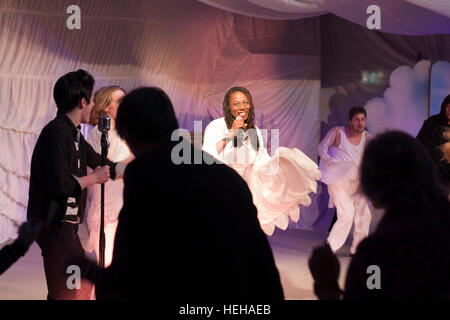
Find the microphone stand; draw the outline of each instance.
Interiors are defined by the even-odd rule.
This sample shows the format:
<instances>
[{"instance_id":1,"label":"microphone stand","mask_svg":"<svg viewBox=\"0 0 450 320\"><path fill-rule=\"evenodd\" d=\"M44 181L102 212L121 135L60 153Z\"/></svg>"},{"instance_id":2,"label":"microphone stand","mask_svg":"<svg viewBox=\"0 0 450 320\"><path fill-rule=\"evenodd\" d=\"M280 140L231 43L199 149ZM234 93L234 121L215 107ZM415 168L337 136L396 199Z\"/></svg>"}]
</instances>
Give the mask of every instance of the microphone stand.
<instances>
[{"instance_id":1,"label":"microphone stand","mask_svg":"<svg viewBox=\"0 0 450 320\"><path fill-rule=\"evenodd\" d=\"M105 186L103 182L101 185L101 209L100 230L99 247L100 255L99 259L100 267L105 268L105 243L104 220L104 216ZM98 129L102 132L101 137L101 166L105 166L107 157L109 144L108 137L107 133L109 129L109 119L101 119L102 123L102 127Z\"/></svg>"}]
</instances>

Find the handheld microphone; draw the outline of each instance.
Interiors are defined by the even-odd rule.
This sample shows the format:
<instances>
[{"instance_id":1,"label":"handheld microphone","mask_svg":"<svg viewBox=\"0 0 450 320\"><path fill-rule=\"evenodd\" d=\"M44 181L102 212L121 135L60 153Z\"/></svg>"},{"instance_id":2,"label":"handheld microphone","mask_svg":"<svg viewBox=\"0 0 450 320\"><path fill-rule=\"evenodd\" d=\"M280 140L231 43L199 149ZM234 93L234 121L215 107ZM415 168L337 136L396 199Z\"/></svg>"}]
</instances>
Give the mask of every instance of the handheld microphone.
<instances>
[{"instance_id":1,"label":"handheld microphone","mask_svg":"<svg viewBox=\"0 0 450 320\"><path fill-rule=\"evenodd\" d=\"M242 127L239 127L236 134L235 146L239 147L242 146L244 139L244 131ZM242 119L239 115L236 119Z\"/></svg>"},{"instance_id":2,"label":"handheld microphone","mask_svg":"<svg viewBox=\"0 0 450 320\"><path fill-rule=\"evenodd\" d=\"M105 115L101 117L100 116L98 123L98 130L103 133L107 133L110 129L110 120L111 120L109 116Z\"/></svg>"}]
</instances>

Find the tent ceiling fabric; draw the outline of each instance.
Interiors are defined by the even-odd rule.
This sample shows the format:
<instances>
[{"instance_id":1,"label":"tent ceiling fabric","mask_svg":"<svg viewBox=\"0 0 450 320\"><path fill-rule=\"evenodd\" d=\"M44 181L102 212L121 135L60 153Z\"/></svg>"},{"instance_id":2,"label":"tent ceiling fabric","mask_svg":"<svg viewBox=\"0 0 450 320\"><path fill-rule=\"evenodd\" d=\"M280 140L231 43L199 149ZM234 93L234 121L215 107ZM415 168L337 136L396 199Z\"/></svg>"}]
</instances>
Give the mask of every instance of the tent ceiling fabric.
<instances>
[{"instance_id":1,"label":"tent ceiling fabric","mask_svg":"<svg viewBox=\"0 0 450 320\"><path fill-rule=\"evenodd\" d=\"M433 1L427 0L404 0L406 1L421 7L426 8L432 11L436 12L449 18L450 18L450 1L446 0L437 0Z\"/></svg>"},{"instance_id":2,"label":"tent ceiling fabric","mask_svg":"<svg viewBox=\"0 0 450 320\"><path fill-rule=\"evenodd\" d=\"M425 0L342 0L250 0L197 0L209 5L228 11L259 18L280 20L299 19L331 13L357 24L366 26L366 21L369 16L366 11L370 5L378 5L381 9L381 32L408 35L421 35L450 33L450 1L446 0L433 1Z\"/></svg>"}]
</instances>

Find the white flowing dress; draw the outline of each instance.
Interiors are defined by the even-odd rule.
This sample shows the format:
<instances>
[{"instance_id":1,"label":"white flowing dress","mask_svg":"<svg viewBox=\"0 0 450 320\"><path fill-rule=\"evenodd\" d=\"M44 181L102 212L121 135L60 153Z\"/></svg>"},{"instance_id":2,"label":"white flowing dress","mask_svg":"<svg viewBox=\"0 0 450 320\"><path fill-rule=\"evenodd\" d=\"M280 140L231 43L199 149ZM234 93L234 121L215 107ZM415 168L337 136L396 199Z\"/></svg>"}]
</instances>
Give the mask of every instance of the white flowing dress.
<instances>
[{"instance_id":1,"label":"white flowing dress","mask_svg":"<svg viewBox=\"0 0 450 320\"><path fill-rule=\"evenodd\" d=\"M123 187L124 189L123 179L110 180L105 183L105 209L104 214L105 230L105 268L111 264L112 258L115 234L118 222L118 216L123 204ZM97 258L99 260L99 245L101 202L101 185L96 184L89 187L87 191L86 216L87 225L89 232L89 238L88 251L95 250ZM110 145L108 149L108 159L114 162L119 162L124 160L132 154L125 142L120 138L115 130L112 127L108 134L108 138ZM101 133L96 125L90 132L87 141L97 153L101 154Z\"/></svg>"},{"instance_id":2,"label":"white flowing dress","mask_svg":"<svg viewBox=\"0 0 450 320\"><path fill-rule=\"evenodd\" d=\"M216 144L228 134L228 130L224 117L214 120L206 127L204 137L203 150L234 169L240 174L247 183L252 194L254 203L258 211L258 217L262 229L268 236L272 235L276 227L285 231L289 224L289 218L295 222L299 220L300 210L299 205L308 206L312 203L309 193L317 191L317 182L322 177L317 164L297 148L290 149L283 147L278 148L272 158L268 155L259 127L256 131L260 147L258 151L251 146L250 139L246 138L242 146L238 148L233 148L233 142L229 142L221 152L217 152ZM245 132L245 137L248 137L248 132Z\"/></svg>"}]
</instances>

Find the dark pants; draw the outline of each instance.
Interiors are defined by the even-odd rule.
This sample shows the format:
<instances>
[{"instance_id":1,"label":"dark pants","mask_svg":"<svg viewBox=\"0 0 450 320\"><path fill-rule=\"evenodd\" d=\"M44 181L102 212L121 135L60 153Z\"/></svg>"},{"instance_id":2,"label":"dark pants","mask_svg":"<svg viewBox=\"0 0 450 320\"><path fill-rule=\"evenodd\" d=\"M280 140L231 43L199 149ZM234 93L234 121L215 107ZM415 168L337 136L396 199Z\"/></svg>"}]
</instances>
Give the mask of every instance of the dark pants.
<instances>
[{"instance_id":1,"label":"dark pants","mask_svg":"<svg viewBox=\"0 0 450 320\"><path fill-rule=\"evenodd\" d=\"M85 300L90 299L92 284L85 281L81 281L81 289L73 289L69 288L68 283L75 283L68 278L72 276L76 273L74 271L67 273L65 268L66 258L75 255L84 255L84 251L77 233L78 231L78 224L74 224L67 222L62 222L54 227L44 236L39 237L37 242L42 251L43 260L47 284L49 300Z\"/></svg>"}]
</instances>

